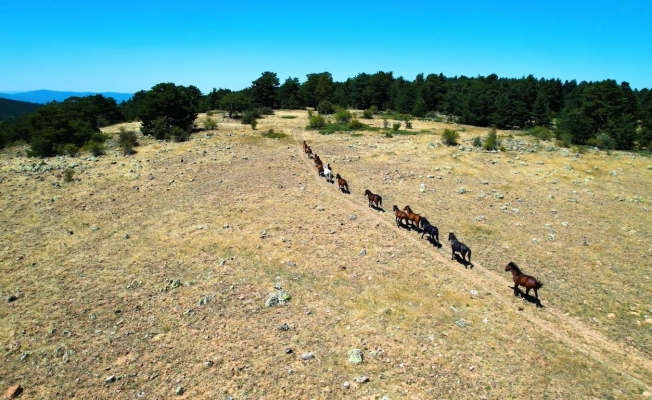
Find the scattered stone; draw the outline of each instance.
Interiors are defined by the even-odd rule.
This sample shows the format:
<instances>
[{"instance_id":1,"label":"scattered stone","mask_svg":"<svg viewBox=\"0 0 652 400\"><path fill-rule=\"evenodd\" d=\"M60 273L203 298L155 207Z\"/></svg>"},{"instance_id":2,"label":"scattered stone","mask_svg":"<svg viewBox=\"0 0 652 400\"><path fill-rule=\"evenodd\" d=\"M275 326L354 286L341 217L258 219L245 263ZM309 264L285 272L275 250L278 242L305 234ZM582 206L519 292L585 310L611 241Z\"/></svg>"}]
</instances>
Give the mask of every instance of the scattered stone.
<instances>
[{"instance_id":1,"label":"scattered stone","mask_svg":"<svg viewBox=\"0 0 652 400\"><path fill-rule=\"evenodd\" d=\"M503 199L504 197L504 195L502 193L498 192L497 191L494 195L495 198L499 199Z\"/></svg>"},{"instance_id":2,"label":"scattered stone","mask_svg":"<svg viewBox=\"0 0 652 400\"><path fill-rule=\"evenodd\" d=\"M454 322L456 325L460 327L466 327L470 325L470 322L466 321L462 319L459 320Z\"/></svg>"},{"instance_id":3,"label":"scattered stone","mask_svg":"<svg viewBox=\"0 0 652 400\"><path fill-rule=\"evenodd\" d=\"M202 295L197 304L198 306L202 306L208 304L210 300L210 296L206 295Z\"/></svg>"},{"instance_id":4,"label":"scattered stone","mask_svg":"<svg viewBox=\"0 0 652 400\"><path fill-rule=\"evenodd\" d=\"M567 227L569 226L569 223L565 221L563 221L562 224L562 226Z\"/></svg>"},{"instance_id":5,"label":"scattered stone","mask_svg":"<svg viewBox=\"0 0 652 400\"><path fill-rule=\"evenodd\" d=\"M114 375L112 375L110 376L106 378L105 378L104 382L107 383L111 383L115 382L116 378Z\"/></svg>"},{"instance_id":6,"label":"scattered stone","mask_svg":"<svg viewBox=\"0 0 652 400\"><path fill-rule=\"evenodd\" d=\"M463 187L462 187L458 189L458 193L463 194L467 192L467 190Z\"/></svg>"},{"instance_id":7,"label":"scattered stone","mask_svg":"<svg viewBox=\"0 0 652 400\"><path fill-rule=\"evenodd\" d=\"M324 211L324 208L321 206L317 206L316 209L318 211Z\"/></svg>"},{"instance_id":8,"label":"scattered stone","mask_svg":"<svg viewBox=\"0 0 652 400\"><path fill-rule=\"evenodd\" d=\"M356 378L355 379L356 383L360 384L368 382L371 379L367 376L361 376Z\"/></svg>"},{"instance_id":9,"label":"scattered stone","mask_svg":"<svg viewBox=\"0 0 652 400\"><path fill-rule=\"evenodd\" d=\"M423 184L420 184L419 192L421 193L425 193L427 191L425 183L421 183Z\"/></svg>"},{"instance_id":10,"label":"scattered stone","mask_svg":"<svg viewBox=\"0 0 652 400\"><path fill-rule=\"evenodd\" d=\"M609 313L607 316L608 319L612 319L615 318L615 314L613 313Z\"/></svg>"},{"instance_id":11,"label":"scattered stone","mask_svg":"<svg viewBox=\"0 0 652 400\"><path fill-rule=\"evenodd\" d=\"M92 321L96 319L97 318L95 313L91 312L89 315L89 320Z\"/></svg>"},{"instance_id":12,"label":"scattered stone","mask_svg":"<svg viewBox=\"0 0 652 400\"><path fill-rule=\"evenodd\" d=\"M485 220L485 216L483 215L479 215L478 217L477 215L475 219L478 221L482 221Z\"/></svg>"},{"instance_id":13,"label":"scattered stone","mask_svg":"<svg viewBox=\"0 0 652 400\"><path fill-rule=\"evenodd\" d=\"M4 394L4 397L10 399L16 398L22 394L24 390L23 389L19 384L15 384L7 389Z\"/></svg>"},{"instance_id":14,"label":"scattered stone","mask_svg":"<svg viewBox=\"0 0 652 400\"><path fill-rule=\"evenodd\" d=\"M490 183L487 181L482 181L483 186L484 185L488 185Z\"/></svg>"},{"instance_id":15,"label":"scattered stone","mask_svg":"<svg viewBox=\"0 0 652 400\"><path fill-rule=\"evenodd\" d=\"M214 365L214 363L213 362L209 360L209 361L204 362L204 364L206 367L210 367Z\"/></svg>"},{"instance_id":16,"label":"scattered stone","mask_svg":"<svg viewBox=\"0 0 652 400\"><path fill-rule=\"evenodd\" d=\"M364 248L357 254L361 256L366 256L367 252L365 248Z\"/></svg>"},{"instance_id":17,"label":"scattered stone","mask_svg":"<svg viewBox=\"0 0 652 400\"><path fill-rule=\"evenodd\" d=\"M475 366L470 366L469 369L469 371L473 371L475 368Z\"/></svg>"},{"instance_id":18,"label":"scattered stone","mask_svg":"<svg viewBox=\"0 0 652 400\"><path fill-rule=\"evenodd\" d=\"M183 387L184 386L178 386L175 391L176 395L181 396L185 391Z\"/></svg>"},{"instance_id":19,"label":"scattered stone","mask_svg":"<svg viewBox=\"0 0 652 400\"><path fill-rule=\"evenodd\" d=\"M307 353L306 353L301 356L302 360L309 360L313 358L314 358L314 354L311 352Z\"/></svg>"},{"instance_id":20,"label":"scattered stone","mask_svg":"<svg viewBox=\"0 0 652 400\"><path fill-rule=\"evenodd\" d=\"M286 324L288 323L283 323L280 327L279 325L279 330L282 331L289 331L291 329L290 325Z\"/></svg>"},{"instance_id":21,"label":"scattered stone","mask_svg":"<svg viewBox=\"0 0 652 400\"><path fill-rule=\"evenodd\" d=\"M363 361L363 355L361 350L359 349L352 349L347 352L349 362L356 365L361 364Z\"/></svg>"},{"instance_id":22,"label":"scattered stone","mask_svg":"<svg viewBox=\"0 0 652 400\"><path fill-rule=\"evenodd\" d=\"M537 238L533 238L532 241L533 243L537 243L539 240Z\"/></svg>"},{"instance_id":23,"label":"scattered stone","mask_svg":"<svg viewBox=\"0 0 652 400\"><path fill-rule=\"evenodd\" d=\"M574 198L570 198L569 197L568 202L577 203L579 202L578 199Z\"/></svg>"},{"instance_id":24,"label":"scattered stone","mask_svg":"<svg viewBox=\"0 0 652 400\"><path fill-rule=\"evenodd\" d=\"M14 295L11 295L7 297L7 301L10 303L15 301L19 298L18 297Z\"/></svg>"},{"instance_id":25,"label":"scattered stone","mask_svg":"<svg viewBox=\"0 0 652 400\"><path fill-rule=\"evenodd\" d=\"M344 387L342 388L349 389L350 387L350 383L347 381L345 381L342 386Z\"/></svg>"},{"instance_id":26,"label":"scattered stone","mask_svg":"<svg viewBox=\"0 0 652 400\"><path fill-rule=\"evenodd\" d=\"M269 293L265 301L265 307L270 307L280 305L285 305L291 298L290 294L283 290L277 290L277 291Z\"/></svg>"},{"instance_id":27,"label":"scattered stone","mask_svg":"<svg viewBox=\"0 0 652 400\"><path fill-rule=\"evenodd\" d=\"M21 361L25 361L30 355L31 354L27 352L23 352L20 357L19 360Z\"/></svg>"},{"instance_id":28,"label":"scattered stone","mask_svg":"<svg viewBox=\"0 0 652 400\"><path fill-rule=\"evenodd\" d=\"M470 292L472 296L477 296L479 292L476 290L471 290Z\"/></svg>"},{"instance_id":29,"label":"scattered stone","mask_svg":"<svg viewBox=\"0 0 652 400\"><path fill-rule=\"evenodd\" d=\"M129 239L130 237L130 235L129 234L125 234L124 239Z\"/></svg>"},{"instance_id":30,"label":"scattered stone","mask_svg":"<svg viewBox=\"0 0 652 400\"><path fill-rule=\"evenodd\" d=\"M293 349L289 348L286 348L285 351L286 354L291 354L293 353Z\"/></svg>"},{"instance_id":31,"label":"scattered stone","mask_svg":"<svg viewBox=\"0 0 652 400\"><path fill-rule=\"evenodd\" d=\"M282 286L280 282L276 282L274 285L274 288L278 290L281 290L282 288Z\"/></svg>"},{"instance_id":32,"label":"scattered stone","mask_svg":"<svg viewBox=\"0 0 652 400\"><path fill-rule=\"evenodd\" d=\"M289 261L287 264L287 266L291 267L295 267L296 265L297 264L293 261Z\"/></svg>"},{"instance_id":33,"label":"scattered stone","mask_svg":"<svg viewBox=\"0 0 652 400\"><path fill-rule=\"evenodd\" d=\"M357 219L357 216L355 215L350 215L349 218L350 221L353 221Z\"/></svg>"},{"instance_id":34,"label":"scattered stone","mask_svg":"<svg viewBox=\"0 0 652 400\"><path fill-rule=\"evenodd\" d=\"M616 176L618 175L617 171L613 170L609 173L611 174L609 175Z\"/></svg>"},{"instance_id":35,"label":"scattered stone","mask_svg":"<svg viewBox=\"0 0 652 400\"><path fill-rule=\"evenodd\" d=\"M485 318L481 321L485 324L487 324L489 322L489 318Z\"/></svg>"},{"instance_id":36,"label":"scattered stone","mask_svg":"<svg viewBox=\"0 0 652 400\"><path fill-rule=\"evenodd\" d=\"M99 227L95 225L94 224L91 228L92 231L96 231L99 230Z\"/></svg>"}]
</instances>

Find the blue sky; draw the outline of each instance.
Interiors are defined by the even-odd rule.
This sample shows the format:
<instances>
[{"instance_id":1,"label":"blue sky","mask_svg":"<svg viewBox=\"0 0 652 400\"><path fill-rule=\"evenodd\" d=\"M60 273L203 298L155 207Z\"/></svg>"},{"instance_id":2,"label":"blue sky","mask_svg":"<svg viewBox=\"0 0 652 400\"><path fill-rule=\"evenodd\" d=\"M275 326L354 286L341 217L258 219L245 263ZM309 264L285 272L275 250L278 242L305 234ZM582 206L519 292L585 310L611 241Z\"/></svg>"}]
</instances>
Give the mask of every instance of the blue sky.
<instances>
[{"instance_id":1,"label":"blue sky","mask_svg":"<svg viewBox=\"0 0 652 400\"><path fill-rule=\"evenodd\" d=\"M41 89L57 90L134 92L164 82L197 86L204 92L221 87L238 90L247 86L264 71L276 71L282 83L289 75L304 80L307 73L329 71L340 81L363 72L391 71L412 81L419 72L474 76L495 73L502 77L520 77L532 74L536 77L585 80L615 79L629 82L635 88L652 88L652 1L551 0L547 1L379 1L371 2L334 0L327 2L285 1L160 1L0 0L0 93Z\"/></svg>"}]
</instances>

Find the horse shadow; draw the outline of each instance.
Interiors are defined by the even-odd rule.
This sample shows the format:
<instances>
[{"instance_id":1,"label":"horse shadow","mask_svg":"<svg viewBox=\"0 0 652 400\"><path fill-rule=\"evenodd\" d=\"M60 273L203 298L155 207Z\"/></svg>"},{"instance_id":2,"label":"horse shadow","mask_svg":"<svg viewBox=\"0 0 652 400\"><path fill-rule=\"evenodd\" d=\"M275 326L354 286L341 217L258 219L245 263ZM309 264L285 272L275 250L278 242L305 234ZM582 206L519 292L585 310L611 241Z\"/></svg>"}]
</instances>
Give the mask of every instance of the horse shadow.
<instances>
[{"instance_id":1,"label":"horse shadow","mask_svg":"<svg viewBox=\"0 0 652 400\"><path fill-rule=\"evenodd\" d=\"M537 308L546 308L541 304L540 300L535 297L531 295L529 295L524 292L517 286L511 287L513 286L509 286L510 289L513 289L515 297L520 297L528 302L537 306Z\"/></svg>"},{"instance_id":2,"label":"horse shadow","mask_svg":"<svg viewBox=\"0 0 652 400\"><path fill-rule=\"evenodd\" d=\"M438 248L438 249L443 247L443 245L435 239L428 236L424 237L435 247Z\"/></svg>"},{"instance_id":3,"label":"horse shadow","mask_svg":"<svg viewBox=\"0 0 652 400\"><path fill-rule=\"evenodd\" d=\"M377 211L382 212L386 212L382 207L378 207L374 205L371 205L371 208Z\"/></svg>"},{"instance_id":4,"label":"horse shadow","mask_svg":"<svg viewBox=\"0 0 652 400\"><path fill-rule=\"evenodd\" d=\"M456 261L461 264L465 266L465 269L470 267L471 269L474 267L473 264L466 260L461 257L460 255L456 254L454 256Z\"/></svg>"},{"instance_id":5,"label":"horse shadow","mask_svg":"<svg viewBox=\"0 0 652 400\"><path fill-rule=\"evenodd\" d=\"M341 192L345 194L350 194L350 191L346 189L340 189Z\"/></svg>"}]
</instances>

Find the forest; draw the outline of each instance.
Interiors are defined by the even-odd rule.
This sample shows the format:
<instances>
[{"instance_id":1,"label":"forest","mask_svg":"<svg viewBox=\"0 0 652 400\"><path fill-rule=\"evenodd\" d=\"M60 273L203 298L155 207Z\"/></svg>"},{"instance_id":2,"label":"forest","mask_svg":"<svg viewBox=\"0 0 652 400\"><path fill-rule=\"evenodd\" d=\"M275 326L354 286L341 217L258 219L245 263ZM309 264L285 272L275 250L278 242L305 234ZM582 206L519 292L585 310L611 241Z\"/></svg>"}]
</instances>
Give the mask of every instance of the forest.
<instances>
[{"instance_id":1,"label":"forest","mask_svg":"<svg viewBox=\"0 0 652 400\"><path fill-rule=\"evenodd\" d=\"M394 76L392 72L362 73L343 82L334 81L330 72L308 74L303 82L289 76L282 84L276 73L266 71L244 90L214 89L205 95L196 87L162 83L150 89L137 92L130 100L117 104L115 100L98 95L70 98L62 102L52 102L34 112L9 121L0 122L0 147L22 142L31 144L31 156L47 156L64 153L67 145L69 149L100 142L99 127L125 121L142 121L142 132L163 139L185 140L191 132L197 113L212 110L224 110L231 117L243 116L248 110L265 109L298 109L309 108L322 110L344 108L373 111L377 113L410 115L415 118L439 118L461 124L524 131L537 127L548 128L561 144L587 145L607 149L650 151L652 147L652 95L649 89L632 89L628 83L609 80L594 82L562 81L558 79L537 79L531 75L520 78L501 78L494 74L475 77L447 77L442 74L419 74L412 80Z\"/></svg>"},{"instance_id":2,"label":"forest","mask_svg":"<svg viewBox=\"0 0 652 400\"><path fill-rule=\"evenodd\" d=\"M43 105L39 104L22 101L13 100L0 97L0 121L13 120L21 115L28 113L32 113Z\"/></svg>"}]
</instances>

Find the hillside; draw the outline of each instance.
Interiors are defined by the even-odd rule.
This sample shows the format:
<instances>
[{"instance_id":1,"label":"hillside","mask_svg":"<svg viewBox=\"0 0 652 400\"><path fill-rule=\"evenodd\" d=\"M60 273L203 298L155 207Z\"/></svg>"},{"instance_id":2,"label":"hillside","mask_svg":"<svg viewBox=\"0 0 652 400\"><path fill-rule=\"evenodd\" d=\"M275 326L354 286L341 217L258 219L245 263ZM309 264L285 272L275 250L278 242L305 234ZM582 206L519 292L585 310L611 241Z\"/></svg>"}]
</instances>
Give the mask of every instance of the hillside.
<instances>
[{"instance_id":1,"label":"hillside","mask_svg":"<svg viewBox=\"0 0 652 400\"><path fill-rule=\"evenodd\" d=\"M24 114L31 113L37 110L42 105L21 101L11 100L0 97L0 121L8 120L16 118Z\"/></svg>"},{"instance_id":2,"label":"hillside","mask_svg":"<svg viewBox=\"0 0 652 400\"><path fill-rule=\"evenodd\" d=\"M30 102L34 103L45 104L52 101L63 101L70 97L83 97L91 95L100 94L106 97L111 97L115 99L117 103L128 100L132 97L132 94L125 93L105 92L80 92L62 91L40 90L32 91L10 94L0 93L0 98L4 98L13 100Z\"/></svg>"},{"instance_id":3,"label":"hillside","mask_svg":"<svg viewBox=\"0 0 652 400\"><path fill-rule=\"evenodd\" d=\"M486 129L415 120L413 130L387 137L377 132L321 134L305 130L307 115L302 111L282 111L260 120L257 131L222 117L216 131L197 133L186 143L159 142L142 137L136 155L124 158L114 146L99 159L58 157L36 162L7 148L0 157L1 261L0 295L16 297L0 309L0 340L6 348L0 375L0 390L19 383L29 398L167 398L181 392L180 398L308 398L423 399L427 398L646 399L652 395L652 285L650 279L651 159L628 153L591 151L581 154L499 130L506 152L485 152L471 146L473 137L486 135ZM504 268L510 260L545 283L539 294L543 309L513 295L511 275ZM396 225L392 208L408 205L439 227L441 248L422 238L421 233ZM313 162L302 153L302 140L350 184L351 193L346 195L317 175ZM446 237L451 230L473 250L473 269L452 260ZM265 298L276 286L292 295L287 305L265 308ZM439 135L446 127L460 131L462 147L443 147ZM365 188L382 195L385 213L368 207ZM347 351L362 349L362 365L348 363ZM59 176L66 165L75 169L74 182L64 183ZM260 134L271 128L289 137L269 140ZM115 136L119 125L102 130ZM120 125L138 129L138 123Z\"/></svg>"}]
</instances>

